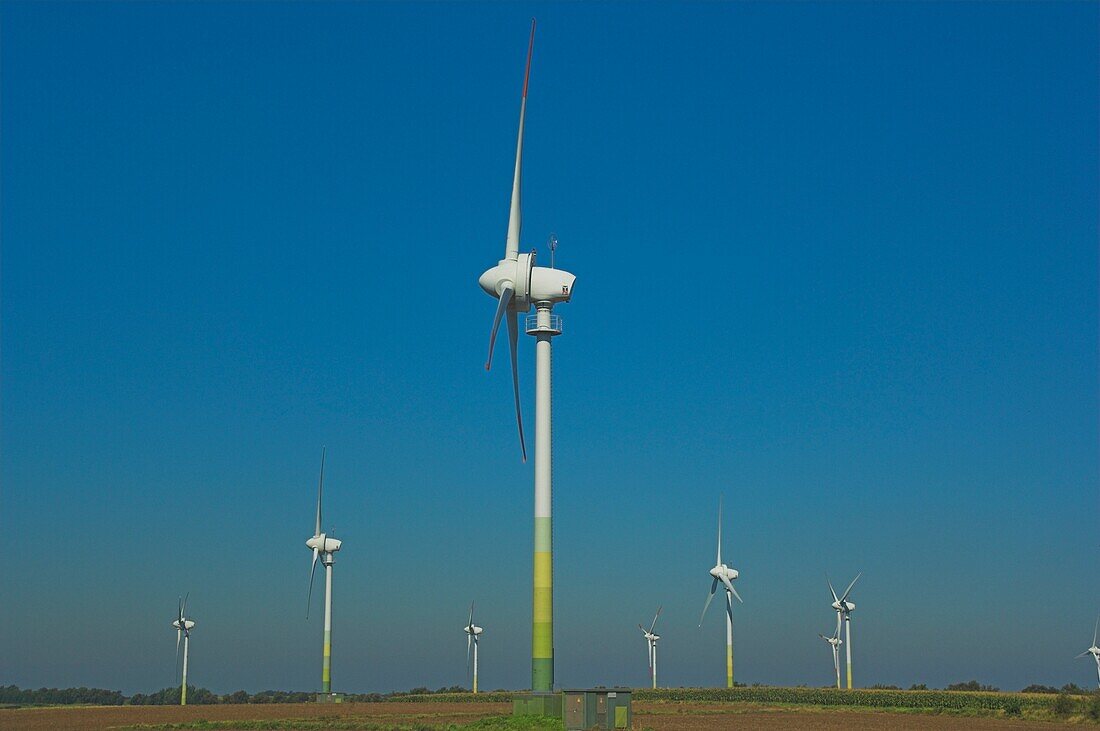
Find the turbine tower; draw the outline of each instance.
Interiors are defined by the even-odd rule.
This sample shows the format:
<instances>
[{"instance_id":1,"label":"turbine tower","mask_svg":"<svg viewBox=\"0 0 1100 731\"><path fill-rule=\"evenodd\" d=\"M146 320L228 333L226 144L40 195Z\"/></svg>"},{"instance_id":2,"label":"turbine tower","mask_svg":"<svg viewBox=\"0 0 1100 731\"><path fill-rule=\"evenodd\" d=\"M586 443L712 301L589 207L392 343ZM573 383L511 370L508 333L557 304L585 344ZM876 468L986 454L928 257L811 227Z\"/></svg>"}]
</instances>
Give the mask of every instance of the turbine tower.
<instances>
[{"instance_id":1,"label":"turbine tower","mask_svg":"<svg viewBox=\"0 0 1100 731\"><path fill-rule=\"evenodd\" d=\"M474 604L471 604L468 623L464 630L467 635L467 670L469 673L470 667L471 646L473 659L472 691L475 695L478 691L478 649L479 637L484 632L483 628L475 625L473 620Z\"/></svg>"},{"instance_id":2,"label":"turbine tower","mask_svg":"<svg viewBox=\"0 0 1100 731\"><path fill-rule=\"evenodd\" d=\"M533 19L521 100L512 191L504 258L480 276L479 286L498 301L491 329L486 369L490 369L496 337L502 318L507 324L516 415L522 458L526 461L518 372L518 316L535 307L536 315L526 319L526 332L536 338L535 461L532 668L532 691L551 692L554 685L552 558L551 389L551 338L561 334L561 319L552 313L553 305L571 300L575 276L563 270L535 266L535 252L520 253L521 214L521 178L524 123L535 27Z\"/></svg>"},{"instance_id":3,"label":"turbine tower","mask_svg":"<svg viewBox=\"0 0 1100 731\"><path fill-rule=\"evenodd\" d=\"M1091 655L1096 662L1097 668L1098 687L1100 687L1100 648L1097 644L1097 631L1100 630L1100 617L1098 617L1096 625L1094 625L1094 637L1091 646L1085 651L1078 655L1075 659L1084 657L1087 655Z\"/></svg>"},{"instance_id":4,"label":"turbine tower","mask_svg":"<svg viewBox=\"0 0 1100 731\"><path fill-rule=\"evenodd\" d=\"M319 482L314 536L306 541L306 546L311 549L313 554L310 577L309 590L307 596L307 611L306 615L308 620L316 564L320 558L325 570L324 630L322 672L322 694L331 694L331 620L332 598L332 576L335 552L341 549L341 541L328 536L322 532L322 499L324 467L326 450L323 446Z\"/></svg>"},{"instance_id":5,"label":"turbine tower","mask_svg":"<svg viewBox=\"0 0 1100 731\"><path fill-rule=\"evenodd\" d=\"M663 607L659 607L648 630L640 624L638 626L642 632L647 642L651 680L653 689L657 689L657 642L660 638L660 635L654 633L655 624Z\"/></svg>"},{"instance_id":6,"label":"turbine tower","mask_svg":"<svg viewBox=\"0 0 1100 731\"><path fill-rule=\"evenodd\" d=\"M181 697L181 705L186 705L189 640L190 632L195 627L195 622L185 616L188 594L178 601L178 615L171 625L177 629L176 664L178 668L181 637L183 644L183 655Z\"/></svg>"},{"instance_id":7,"label":"turbine tower","mask_svg":"<svg viewBox=\"0 0 1100 731\"><path fill-rule=\"evenodd\" d=\"M856 605L848 599L850 592L860 577L861 571L852 581L839 599L827 576L827 582L834 601L831 606L837 613L837 633L838 639L842 620L845 628L846 661L847 689L852 690L852 669L850 623L850 613L854 610Z\"/></svg>"},{"instance_id":8,"label":"turbine tower","mask_svg":"<svg viewBox=\"0 0 1100 731\"><path fill-rule=\"evenodd\" d=\"M834 669L837 689L841 689L840 670L839 651L840 645L844 643L840 638L839 614L838 617L838 623L833 635L829 637L819 633L819 637L827 642L831 647L834 663Z\"/></svg>"},{"instance_id":9,"label":"turbine tower","mask_svg":"<svg viewBox=\"0 0 1100 731\"><path fill-rule=\"evenodd\" d=\"M734 684L733 655L733 629L732 600L735 596L739 602L744 603L731 582L739 577L738 571L725 565L722 561L721 554L721 520L722 502L720 497L718 512L718 535L716 564L709 572L713 579L709 595L704 606L699 623L700 627L720 582L725 586L726 596L726 643L727 687L732 688Z\"/></svg>"}]
</instances>

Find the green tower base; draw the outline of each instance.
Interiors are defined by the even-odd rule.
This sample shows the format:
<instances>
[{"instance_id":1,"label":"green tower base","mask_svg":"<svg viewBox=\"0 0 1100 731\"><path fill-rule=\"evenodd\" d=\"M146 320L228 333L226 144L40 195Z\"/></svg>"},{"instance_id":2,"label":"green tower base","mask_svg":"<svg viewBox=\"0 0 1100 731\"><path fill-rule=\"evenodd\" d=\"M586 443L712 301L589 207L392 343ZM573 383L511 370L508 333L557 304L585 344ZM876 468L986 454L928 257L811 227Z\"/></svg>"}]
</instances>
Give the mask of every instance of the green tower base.
<instances>
[{"instance_id":1,"label":"green tower base","mask_svg":"<svg viewBox=\"0 0 1100 731\"><path fill-rule=\"evenodd\" d=\"M545 716L562 719L562 697L560 693L546 692L524 692L513 695L513 715L532 715Z\"/></svg>"},{"instance_id":2,"label":"green tower base","mask_svg":"<svg viewBox=\"0 0 1100 731\"><path fill-rule=\"evenodd\" d=\"M316 703L340 703L344 702L345 693L337 693L333 692L331 693L318 693L316 696Z\"/></svg>"}]
</instances>

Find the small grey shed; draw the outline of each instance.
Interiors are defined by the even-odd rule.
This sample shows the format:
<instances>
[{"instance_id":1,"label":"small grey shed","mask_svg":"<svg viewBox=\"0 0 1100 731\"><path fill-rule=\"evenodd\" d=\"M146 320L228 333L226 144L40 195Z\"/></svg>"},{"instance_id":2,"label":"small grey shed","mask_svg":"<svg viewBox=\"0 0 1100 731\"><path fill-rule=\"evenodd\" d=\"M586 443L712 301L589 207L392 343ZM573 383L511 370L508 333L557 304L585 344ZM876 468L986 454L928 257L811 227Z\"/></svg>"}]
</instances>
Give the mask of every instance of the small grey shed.
<instances>
[{"instance_id":1,"label":"small grey shed","mask_svg":"<svg viewBox=\"0 0 1100 731\"><path fill-rule=\"evenodd\" d=\"M631 702L631 690L626 688L596 688L594 689L566 689L562 691L563 699L562 713L565 729L569 731L586 731L593 728L602 729L629 729L632 723Z\"/></svg>"}]
</instances>

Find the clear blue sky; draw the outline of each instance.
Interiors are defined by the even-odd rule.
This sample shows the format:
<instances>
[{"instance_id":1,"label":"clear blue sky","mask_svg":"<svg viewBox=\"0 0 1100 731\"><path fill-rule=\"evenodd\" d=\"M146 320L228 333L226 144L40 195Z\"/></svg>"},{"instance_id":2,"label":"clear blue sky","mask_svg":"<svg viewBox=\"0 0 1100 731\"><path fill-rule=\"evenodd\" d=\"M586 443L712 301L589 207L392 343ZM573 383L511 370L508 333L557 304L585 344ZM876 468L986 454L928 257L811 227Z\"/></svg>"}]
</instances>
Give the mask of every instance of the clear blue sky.
<instances>
[{"instance_id":1,"label":"clear blue sky","mask_svg":"<svg viewBox=\"0 0 1100 731\"><path fill-rule=\"evenodd\" d=\"M2 204L2 383L0 684L101 686L143 692L171 684L176 595L190 590L195 620L191 679L215 690L318 687L322 626L303 617L320 445L329 445L327 522L345 542L336 566L333 687L356 692L464 683L466 605L476 597L482 612L482 688L523 687L529 680L532 471L518 460L507 368L482 370L493 305L476 280L503 252L518 101L530 16L539 18L529 105L523 248L559 235L558 264L579 276L555 350L556 674L562 685L645 683L645 644L636 627L662 603L662 683L720 685L725 670L721 612L695 627L709 582L718 494L726 495L726 556L742 573L735 625L737 676L743 682L828 684L830 651L815 635L832 625L824 573L840 584L862 569L853 623L856 683L1089 683L1095 671L1082 659L1097 612L1098 404L1098 5L1094 3L471 4L7 3L0 5ZM520 355L528 429L533 429L533 342L525 336Z\"/></svg>"}]
</instances>

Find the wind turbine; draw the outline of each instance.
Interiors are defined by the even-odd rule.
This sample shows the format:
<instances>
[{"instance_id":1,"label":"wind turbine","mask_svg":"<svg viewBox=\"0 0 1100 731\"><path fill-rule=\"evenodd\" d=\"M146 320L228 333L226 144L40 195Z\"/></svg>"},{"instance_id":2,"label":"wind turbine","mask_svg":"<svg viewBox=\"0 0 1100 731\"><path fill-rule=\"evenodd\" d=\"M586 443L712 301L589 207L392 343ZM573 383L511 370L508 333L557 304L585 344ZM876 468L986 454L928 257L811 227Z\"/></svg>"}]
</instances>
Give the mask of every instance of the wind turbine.
<instances>
[{"instance_id":1,"label":"wind turbine","mask_svg":"<svg viewBox=\"0 0 1100 731\"><path fill-rule=\"evenodd\" d=\"M195 622L185 616L188 594L178 601L178 617L173 621L172 626L177 629L176 663L178 668L180 644L182 637L183 647L182 682L181 689L181 705L186 705L189 640L190 632L195 626Z\"/></svg>"},{"instance_id":2,"label":"wind turbine","mask_svg":"<svg viewBox=\"0 0 1100 731\"><path fill-rule=\"evenodd\" d=\"M842 620L844 623L846 651L846 661L847 689L852 689L852 670L850 624L850 613L854 610L856 605L847 599L855 584L861 576L861 571L849 585L842 596L838 597L827 576L830 591L834 600L831 606L837 611L837 634L838 638Z\"/></svg>"},{"instance_id":3,"label":"wind turbine","mask_svg":"<svg viewBox=\"0 0 1100 731\"><path fill-rule=\"evenodd\" d=\"M834 667L837 689L841 689L839 652L840 646L843 642L840 638L840 628L839 623L833 635L829 637L819 633L819 637L827 642L831 647L834 663Z\"/></svg>"},{"instance_id":4,"label":"wind turbine","mask_svg":"<svg viewBox=\"0 0 1100 731\"><path fill-rule=\"evenodd\" d=\"M732 600L735 596L739 602L744 603L731 582L739 577L738 571L725 565L722 561L721 554L721 520L722 502L720 497L718 513L718 535L716 564L709 572L713 579L709 595L704 606L699 623L700 627L720 582L725 586L726 596L726 639L727 651L726 655L727 673L727 687L732 688L734 684L733 659L733 629Z\"/></svg>"},{"instance_id":5,"label":"wind turbine","mask_svg":"<svg viewBox=\"0 0 1100 731\"><path fill-rule=\"evenodd\" d=\"M1097 664L1098 687L1100 687L1100 648L1097 644L1097 632L1100 627L1100 617L1098 617L1096 625L1094 625L1094 637L1091 646L1085 651L1078 655L1075 659L1084 657L1087 655L1091 655Z\"/></svg>"},{"instance_id":6,"label":"wind turbine","mask_svg":"<svg viewBox=\"0 0 1100 731\"><path fill-rule=\"evenodd\" d=\"M647 642L649 658L649 666L651 674L652 686L655 690L657 687L657 642L660 638L660 635L654 633L655 624L663 607L659 607L648 630L640 624L638 626L642 632Z\"/></svg>"},{"instance_id":7,"label":"wind turbine","mask_svg":"<svg viewBox=\"0 0 1100 731\"><path fill-rule=\"evenodd\" d=\"M470 655L472 646L473 662L472 691L475 695L478 691L478 649L479 637L484 632L483 628L475 625L473 618L474 604L471 603L469 618L468 623L464 630L468 637L467 654L467 669L469 672L470 664Z\"/></svg>"},{"instance_id":8,"label":"wind turbine","mask_svg":"<svg viewBox=\"0 0 1100 731\"><path fill-rule=\"evenodd\" d=\"M324 467L326 450L323 446L319 482L314 536L306 541L306 545L313 552L306 614L308 618L316 566L319 558L325 568L325 595L322 679L322 693L327 694L331 693L331 620L332 598L332 575L335 552L340 550L342 542L322 532L322 498Z\"/></svg>"},{"instance_id":9,"label":"wind turbine","mask_svg":"<svg viewBox=\"0 0 1100 731\"><path fill-rule=\"evenodd\" d=\"M512 191L504 258L480 276L479 286L498 301L491 329L486 370L490 368L496 338L502 318L507 324L516 415L522 458L527 461L521 412L518 370L518 317L534 305L537 315L526 318L526 332L536 338L535 461L532 666L532 691L551 692L554 684L552 551L551 396L551 338L561 334L561 317L552 314L553 305L571 300L575 276L563 270L535 266L535 252L519 253L521 227L521 168L525 114L535 27L533 19L521 100Z\"/></svg>"}]
</instances>

